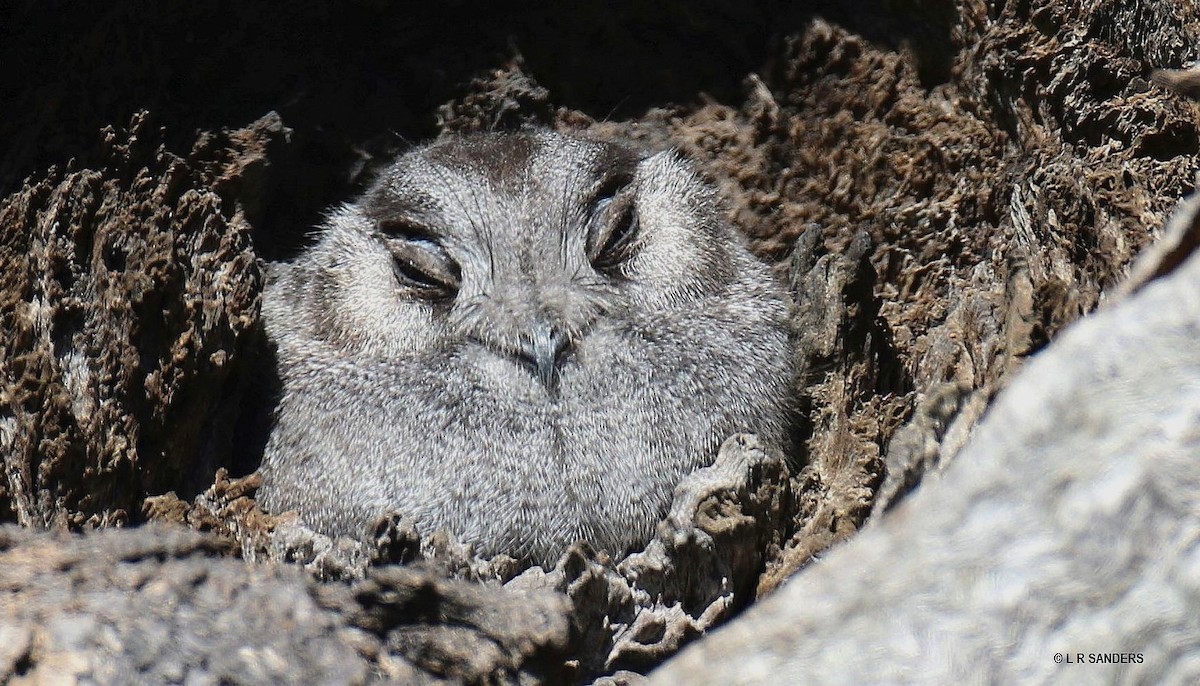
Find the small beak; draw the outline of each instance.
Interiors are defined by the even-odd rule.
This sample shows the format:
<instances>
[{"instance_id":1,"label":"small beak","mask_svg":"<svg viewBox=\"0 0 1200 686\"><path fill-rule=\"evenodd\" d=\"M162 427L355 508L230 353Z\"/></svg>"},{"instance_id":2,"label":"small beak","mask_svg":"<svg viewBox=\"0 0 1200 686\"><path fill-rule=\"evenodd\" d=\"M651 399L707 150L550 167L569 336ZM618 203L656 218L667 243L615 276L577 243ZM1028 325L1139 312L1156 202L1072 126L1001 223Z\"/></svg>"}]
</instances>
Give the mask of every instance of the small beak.
<instances>
[{"instance_id":1,"label":"small beak","mask_svg":"<svg viewBox=\"0 0 1200 686\"><path fill-rule=\"evenodd\" d=\"M534 328L531 336L522 343L520 355L533 366L539 379L547 389L554 390L557 384L559 367L570 346L569 336L549 325L539 325Z\"/></svg>"}]
</instances>

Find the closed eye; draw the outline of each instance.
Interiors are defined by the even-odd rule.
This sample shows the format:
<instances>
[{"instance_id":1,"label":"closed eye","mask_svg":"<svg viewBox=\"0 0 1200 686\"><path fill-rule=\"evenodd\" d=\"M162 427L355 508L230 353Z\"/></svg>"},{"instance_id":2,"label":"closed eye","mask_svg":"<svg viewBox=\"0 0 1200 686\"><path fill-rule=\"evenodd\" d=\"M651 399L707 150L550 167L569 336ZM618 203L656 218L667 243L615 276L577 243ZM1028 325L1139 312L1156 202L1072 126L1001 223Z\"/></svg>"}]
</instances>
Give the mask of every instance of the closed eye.
<instances>
[{"instance_id":1,"label":"closed eye","mask_svg":"<svg viewBox=\"0 0 1200 686\"><path fill-rule=\"evenodd\" d=\"M394 274L397 284L410 295L431 300L442 300L454 297L461 284L461 269L442 244L427 230L417 225L404 222L380 222L377 227L381 238L391 253Z\"/></svg>"},{"instance_id":2,"label":"closed eye","mask_svg":"<svg viewBox=\"0 0 1200 686\"><path fill-rule=\"evenodd\" d=\"M594 201L588 232L587 249L589 260L598 271L609 273L618 271L620 266L635 253L639 224L634 198L634 188L625 180L625 185L611 189L605 188L605 192Z\"/></svg>"}]
</instances>

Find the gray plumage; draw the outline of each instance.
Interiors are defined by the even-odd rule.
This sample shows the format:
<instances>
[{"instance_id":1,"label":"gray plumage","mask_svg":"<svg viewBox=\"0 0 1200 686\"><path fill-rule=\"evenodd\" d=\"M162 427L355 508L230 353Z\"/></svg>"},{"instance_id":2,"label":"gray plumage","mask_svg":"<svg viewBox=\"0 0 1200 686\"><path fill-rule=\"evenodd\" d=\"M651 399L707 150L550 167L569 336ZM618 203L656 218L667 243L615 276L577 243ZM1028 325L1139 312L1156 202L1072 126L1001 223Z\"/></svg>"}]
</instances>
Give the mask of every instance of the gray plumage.
<instances>
[{"instance_id":1,"label":"gray plumage","mask_svg":"<svg viewBox=\"0 0 1200 686\"><path fill-rule=\"evenodd\" d=\"M377 516L393 510L412 518L424 535L443 527L484 554L504 553L546 563L580 538L617 556L648 541L681 477L712 462L723 439L739 431L756 432L768 446L786 449L792 376L786 293L723 217L715 195L675 153L648 154L631 147L543 132L456 137L407 153L386 170L361 198L331 213L314 245L291 262L272 265L264 299L265 330L276 346L282 390L263 461L260 500L272 512L295 508L309 525L325 533L360 535Z\"/></svg>"}]
</instances>

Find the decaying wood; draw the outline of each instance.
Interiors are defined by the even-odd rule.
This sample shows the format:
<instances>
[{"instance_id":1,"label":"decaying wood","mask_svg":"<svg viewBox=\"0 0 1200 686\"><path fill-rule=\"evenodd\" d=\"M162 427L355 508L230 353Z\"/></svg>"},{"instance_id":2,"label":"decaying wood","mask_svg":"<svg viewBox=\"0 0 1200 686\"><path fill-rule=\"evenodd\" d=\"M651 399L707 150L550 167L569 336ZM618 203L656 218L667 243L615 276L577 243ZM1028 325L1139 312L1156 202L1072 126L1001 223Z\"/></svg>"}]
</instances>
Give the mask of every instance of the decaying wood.
<instances>
[{"instance_id":1,"label":"decaying wood","mask_svg":"<svg viewBox=\"0 0 1200 686\"><path fill-rule=\"evenodd\" d=\"M1194 253L1177 270L1149 284L1124 303L1084 319L1029 363L998 399L968 445L941 478L931 479L888 517L789 582L786 587L654 674L656 684L811 683L961 683L981 678L1002 683L1188 683L1200 676L1192 655L1200 646L1200 619L1193 610L1200 587L1195 545L1200 535L1200 350L1195 343L1200 324L1200 255ZM1195 201L1185 206L1182 221L1195 221Z\"/></svg>"}]
</instances>

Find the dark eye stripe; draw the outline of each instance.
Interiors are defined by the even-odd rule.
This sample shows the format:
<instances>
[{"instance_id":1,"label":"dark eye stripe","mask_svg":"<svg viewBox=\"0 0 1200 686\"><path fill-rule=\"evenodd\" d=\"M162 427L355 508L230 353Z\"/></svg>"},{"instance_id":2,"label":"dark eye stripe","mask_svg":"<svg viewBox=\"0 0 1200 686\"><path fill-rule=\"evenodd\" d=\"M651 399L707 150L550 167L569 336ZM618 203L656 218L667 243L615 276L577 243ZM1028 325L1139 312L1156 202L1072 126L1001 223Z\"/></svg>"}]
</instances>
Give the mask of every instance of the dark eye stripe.
<instances>
[{"instance_id":1,"label":"dark eye stripe","mask_svg":"<svg viewBox=\"0 0 1200 686\"><path fill-rule=\"evenodd\" d=\"M422 241L439 244L436 233L419 222L405 218L383 219L376 221L376 229L379 234L389 238L397 238L410 241Z\"/></svg>"}]
</instances>

